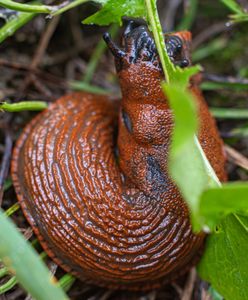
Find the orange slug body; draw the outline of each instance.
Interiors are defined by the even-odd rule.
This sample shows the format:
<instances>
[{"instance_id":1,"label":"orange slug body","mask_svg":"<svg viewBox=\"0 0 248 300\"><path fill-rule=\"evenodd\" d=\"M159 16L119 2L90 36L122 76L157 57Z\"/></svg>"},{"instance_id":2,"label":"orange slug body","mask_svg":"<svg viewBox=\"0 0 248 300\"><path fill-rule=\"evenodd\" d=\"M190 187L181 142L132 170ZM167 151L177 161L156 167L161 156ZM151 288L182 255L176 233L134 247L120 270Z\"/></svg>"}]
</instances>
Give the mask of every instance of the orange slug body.
<instances>
[{"instance_id":1,"label":"orange slug body","mask_svg":"<svg viewBox=\"0 0 248 300\"><path fill-rule=\"evenodd\" d=\"M12 165L12 176L18 199L27 218L47 253L62 267L84 281L116 289L142 290L156 288L170 281L184 273L197 262L203 245L205 234L192 234L188 209L177 188L167 174L167 158L172 127L172 115L160 86L162 76L152 40L143 26L125 31L124 38L126 52L112 48L116 46L105 37L116 58L117 69L123 96L121 102L112 101L104 96L97 96L85 93L75 93L62 97L31 121L24 130L19 139L14 150ZM222 181L226 179L222 142L218 135L214 121L211 116L198 88L193 82L190 88L198 103L201 128L199 135L200 142L211 164ZM180 33L176 35L182 39L185 48L190 34Z\"/></svg>"}]
</instances>

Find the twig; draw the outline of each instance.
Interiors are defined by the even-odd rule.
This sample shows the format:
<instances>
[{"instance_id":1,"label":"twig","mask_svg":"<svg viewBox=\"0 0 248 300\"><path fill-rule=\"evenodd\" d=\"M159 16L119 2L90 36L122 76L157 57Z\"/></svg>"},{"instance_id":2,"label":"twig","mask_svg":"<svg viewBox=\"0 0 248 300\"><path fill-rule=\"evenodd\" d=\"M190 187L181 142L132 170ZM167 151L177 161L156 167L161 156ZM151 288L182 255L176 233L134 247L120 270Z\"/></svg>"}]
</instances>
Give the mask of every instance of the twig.
<instances>
[{"instance_id":1,"label":"twig","mask_svg":"<svg viewBox=\"0 0 248 300\"><path fill-rule=\"evenodd\" d=\"M225 145L225 150L227 155L227 159L231 162L238 166L242 167L243 169L248 170L248 158L247 158L236 150L231 147L227 145Z\"/></svg>"},{"instance_id":2,"label":"twig","mask_svg":"<svg viewBox=\"0 0 248 300\"><path fill-rule=\"evenodd\" d=\"M104 293L99 299L100 300L105 300L109 299L109 297L113 294L113 290L108 290L105 292Z\"/></svg>"},{"instance_id":3,"label":"twig","mask_svg":"<svg viewBox=\"0 0 248 300\"><path fill-rule=\"evenodd\" d=\"M32 82L37 88L37 84L36 82L34 74L33 76L33 71L39 66L48 46L50 40L58 24L60 17L58 16L52 19L48 25L40 40L37 48L29 68L30 72L30 74L26 77L22 90L23 92ZM38 90L43 91L46 96L48 94L51 95L51 91L47 92L47 89L41 87L41 85L38 85Z\"/></svg>"},{"instance_id":4,"label":"twig","mask_svg":"<svg viewBox=\"0 0 248 300\"><path fill-rule=\"evenodd\" d=\"M8 129L6 129L5 134L5 147L3 156L0 169L0 206L1 208L3 193L3 188L4 182L8 174L8 171L10 163L11 153L13 141L12 140L11 135Z\"/></svg>"},{"instance_id":5,"label":"twig","mask_svg":"<svg viewBox=\"0 0 248 300\"><path fill-rule=\"evenodd\" d=\"M248 85L248 79L246 78L238 78L231 76L221 76L213 74L206 73L202 73L202 78L204 81L208 81L220 83L228 83L244 85Z\"/></svg>"},{"instance_id":6,"label":"twig","mask_svg":"<svg viewBox=\"0 0 248 300\"><path fill-rule=\"evenodd\" d=\"M212 26L208 27L195 37L192 43L192 48L195 49L201 44L210 39L214 36L218 34L231 29L234 25L232 24L231 23L229 27L227 27L226 22L222 22L214 24Z\"/></svg>"},{"instance_id":7,"label":"twig","mask_svg":"<svg viewBox=\"0 0 248 300\"><path fill-rule=\"evenodd\" d=\"M170 0L166 6L164 10L164 12L162 16L161 15L161 20L165 20L162 23L163 30L166 32L171 31L174 27L176 14L179 6L182 2L182 0Z\"/></svg>"},{"instance_id":8,"label":"twig","mask_svg":"<svg viewBox=\"0 0 248 300\"><path fill-rule=\"evenodd\" d=\"M59 16L53 18L48 25L40 40L36 51L30 66L31 69L35 69L40 63L45 53L51 38L59 22L60 18Z\"/></svg>"},{"instance_id":9,"label":"twig","mask_svg":"<svg viewBox=\"0 0 248 300\"><path fill-rule=\"evenodd\" d=\"M186 283L183 291L181 300L191 300L195 282L196 280L196 271L194 267L190 272Z\"/></svg>"}]
</instances>

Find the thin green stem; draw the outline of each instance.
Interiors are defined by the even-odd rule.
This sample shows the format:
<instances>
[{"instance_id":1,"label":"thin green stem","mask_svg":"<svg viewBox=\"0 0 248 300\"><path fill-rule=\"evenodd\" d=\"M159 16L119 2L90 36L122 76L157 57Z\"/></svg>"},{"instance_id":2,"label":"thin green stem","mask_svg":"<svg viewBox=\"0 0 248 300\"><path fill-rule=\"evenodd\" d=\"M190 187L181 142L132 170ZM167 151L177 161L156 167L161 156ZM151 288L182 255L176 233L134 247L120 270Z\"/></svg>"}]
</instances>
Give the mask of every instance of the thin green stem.
<instances>
[{"instance_id":1,"label":"thin green stem","mask_svg":"<svg viewBox=\"0 0 248 300\"><path fill-rule=\"evenodd\" d=\"M110 94L110 91L107 90L99 87L98 86L94 86L84 82L80 81L69 81L69 83L68 84L71 89L74 90L84 91L96 94Z\"/></svg>"},{"instance_id":2,"label":"thin green stem","mask_svg":"<svg viewBox=\"0 0 248 300\"><path fill-rule=\"evenodd\" d=\"M17 283L16 277L13 277L11 278L4 284L0 286L0 295L8 291L16 285Z\"/></svg>"},{"instance_id":3,"label":"thin green stem","mask_svg":"<svg viewBox=\"0 0 248 300\"><path fill-rule=\"evenodd\" d=\"M76 280L73 276L69 274L65 274L59 281L60 286L62 287L65 292L67 292L71 287L75 281Z\"/></svg>"},{"instance_id":4,"label":"thin green stem","mask_svg":"<svg viewBox=\"0 0 248 300\"><path fill-rule=\"evenodd\" d=\"M8 271L6 267L4 267L0 269L0 278L1 278L7 275L8 273Z\"/></svg>"},{"instance_id":5,"label":"thin green stem","mask_svg":"<svg viewBox=\"0 0 248 300\"><path fill-rule=\"evenodd\" d=\"M222 0L220 1L224 3L222 4L224 4L233 12L237 14L242 14L243 12L242 8L239 5L235 0Z\"/></svg>"},{"instance_id":6,"label":"thin green stem","mask_svg":"<svg viewBox=\"0 0 248 300\"><path fill-rule=\"evenodd\" d=\"M105 41L102 40L104 39L101 39L95 49L91 56L91 58L87 66L84 78L83 77L83 82L88 84L91 81L98 64L99 61L106 49L107 48L106 45ZM119 28L118 24L114 24L110 27L109 32L113 38L115 37L117 33Z\"/></svg>"},{"instance_id":7,"label":"thin green stem","mask_svg":"<svg viewBox=\"0 0 248 300\"><path fill-rule=\"evenodd\" d=\"M210 110L214 117L221 119L244 119L248 120L248 110L246 109L241 109L223 108L211 108Z\"/></svg>"},{"instance_id":8,"label":"thin green stem","mask_svg":"<svg viewBox=\"0 0 248 300\"><path fill-rule=\"evenodd\" d=\"M68 298L62 289L58 286L56 282L51 276L50 272L34 250L17 229L11 220L0 210L0 258L3 262L10 272L14 273L20 284L31 294L33 298L41 300L54 299L68 299ZM30 270L32 270L32 280L30 280ZM16 284L16 280L12 278L12 284Z\"/></svg>"},{"instance_id":9,"label":"thin green stem","mask_svg":"<svg viewBox=\"0 0 248 300\"><path fill-rule=\"evenodd\" d=\"M51 6L44 5L40 4L26 4L18 3L14 1L10 0L0 0L0 6L17 11L27 12L38 13L51 13L52 11L52 10Z\"/></svg>"},{"instance_id":10,"label":"thin green stem","mask_svg":"<svg viewBox=\"0 0 248 300\"><path fill-rule=\"evenodd\" d=\"M10 216L20 208L20 204L18 203L16 203L13 205L5 211L5 215L9 217Z\"/></svg>"},{"instance_id":11,"label":"thin green stem","mask_svg":"<svg viewBox=\"0 0 248 300\"><path fill-rule=\"evenodd\" d=\"M10 112L14 112L27 111L25 110L32 111L39 111L44 109L47 108L47 103L42 101L22 101L22 102L10 104L11 103L4 102L0 104L0 110Z\"/></svg>"},{"instance_id":12,"label":"thin green stem","mask_svg":"<svg viewBox=\"0 0 248 300\"><path fill-rule=\"evenodd\" d=\"M84 3L88 2L90 0L75 0L69 3L69 4L64 6L59 9L54 10L53 8L53 12L51 14L54 16L61 14L68 10L77 6Z\"/></svg>"},{"instance_id":13,"label":"thin green stem","mask_svg":"<svg viewBox=\"0 0 248 300\"><path fill-rule=\"evenodd\" d=\"M228 82L218 82L206 81L201 84L201 89L204 90L212 90L214 91L224 89L230 89L239 91L242 90L248 90L248 84L246 83Z\"/></svg>"},{"instance_id":14,"label":"thin green stem","mask_svg":"<svg viewBox=\"0 0 248 300\"><path fill-rule=\"evenodd\" d=\"M181 23L178 25L177 30L189 30L191 27L195 19L197 12L198 0L191 0L189 1L188 2L188 7L186 7L186 11L184 16L182 19Z\"/></svg>"},{"instance_id":15,"label":"thin green stem","mask_svg":"<svg viewBox=\"0 0 248 300\"><path fill-rule=\"evenodd\" d=\"M175 69L174 65L171 62L166 50L165 46L163 33L159 18L157 9L156 2L155 0L145 0L145 2L147 10L147 19L153 33L154 38L159 55L164 73L165 75L166 82L169 83L171 79L170 75Z\"/></svg>"},{"instance_id":16,"label":"thin green stem","mask_svg":"<svg viewBox=\"0 0 248 300\"><path fill-rule=\"evenodd\" d=\"M37 13L33 13L19 12L21 13L17 13L17 15L12 19L7 22L6 23L5 25L0 28L0 43L2 42L8 37L12 35L20 28L30 21L36 14Z\"/></svg>"}]
</instances>

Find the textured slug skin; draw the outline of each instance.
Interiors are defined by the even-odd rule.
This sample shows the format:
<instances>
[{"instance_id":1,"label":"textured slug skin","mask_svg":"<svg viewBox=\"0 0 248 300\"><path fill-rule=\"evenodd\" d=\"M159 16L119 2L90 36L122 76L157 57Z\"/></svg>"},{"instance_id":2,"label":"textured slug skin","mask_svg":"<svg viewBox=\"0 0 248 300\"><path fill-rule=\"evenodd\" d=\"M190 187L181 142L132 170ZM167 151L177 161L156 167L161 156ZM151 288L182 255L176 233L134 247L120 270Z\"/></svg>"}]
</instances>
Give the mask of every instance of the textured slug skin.
<instances>
[{"instance_id":1,"label":"textured slug skin","mask_svg":"<svg viewBox=\"0 0 248 300\"><path fill-rule=\"evenodd\" d=\"M126 32L126 54L116 61L123 97L122 102L114 102L103 96L96 96L84 93L74 93L61 98L31 121L23 131L15 146L12 164L12 176L17 195L25 215L48 254L62 267L84 281L116 289L128 289L132 290L157 288L186 272L197 260L201 251L205 235L201 232L197 235L192 233L187 207L179 192L168 176L166 164L172 126L172 115L165 98L160 88L161 72L159 65L143 58L139 50L135 61L130 61L130 48L134 39L137 43L137 31L132 34ZM226 180L222 142L218 135L215 124L197 87L193 83L190 88L198 104L201 127L199 138L205 152L220 180ZM118 126L118 138L115 137Z\"/></svg>"}]
</instances>

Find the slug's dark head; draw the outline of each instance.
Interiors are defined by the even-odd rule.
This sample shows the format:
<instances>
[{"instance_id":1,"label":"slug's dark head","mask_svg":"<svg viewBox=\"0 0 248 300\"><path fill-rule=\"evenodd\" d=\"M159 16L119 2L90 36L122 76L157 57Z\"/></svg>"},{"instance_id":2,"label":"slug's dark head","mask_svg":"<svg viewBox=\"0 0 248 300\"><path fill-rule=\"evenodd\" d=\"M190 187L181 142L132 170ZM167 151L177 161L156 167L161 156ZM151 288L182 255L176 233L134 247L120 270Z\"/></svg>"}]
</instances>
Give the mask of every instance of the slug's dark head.
<instances>
[{"instance_id":1,"label":"slug's dark head","mask_svg":"<svg viewBox=\"0 0 248 300\"><path fill-rule=\"evenodd\" d=\"M127 26L123 34L122 41L122 48L118 47L112 40L109 33L105 33L103 37L109 48L113 54L115 58L116 67L118 72L124 68L126 68L132 64L137 64L141 62L145 62L152 65L157 68L161 69L159 59L154 40L148 31L147 27L143 25L136 27L133 21L130 21ZM179 35L165 35L165 45L169 56L172 62L176 65L181 67L185 67L189 65L189 58L187 53L185 53L185 46L183 45L184 41L180 37Z\"/></svg>"}]
</instances>

